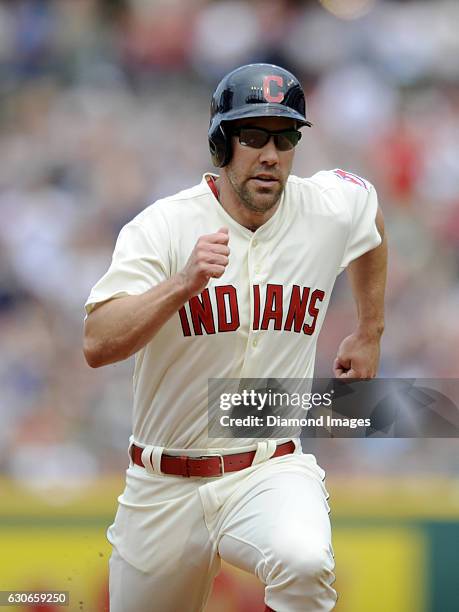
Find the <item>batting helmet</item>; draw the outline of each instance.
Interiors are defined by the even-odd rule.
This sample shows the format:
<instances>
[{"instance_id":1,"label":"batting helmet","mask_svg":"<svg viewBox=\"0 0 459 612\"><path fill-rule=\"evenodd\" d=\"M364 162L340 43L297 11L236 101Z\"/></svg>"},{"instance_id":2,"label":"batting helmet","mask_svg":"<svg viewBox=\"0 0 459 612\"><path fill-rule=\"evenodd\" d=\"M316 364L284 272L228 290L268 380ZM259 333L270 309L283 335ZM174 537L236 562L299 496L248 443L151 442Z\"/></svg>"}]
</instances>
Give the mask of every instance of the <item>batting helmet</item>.
<instances>
[{"instance_id":1,"label":"batting helmet","mask_svg":"<svg viewBox=\"0 0 459 612\"><path fill-rule=\"evenodd\" d=\"M303 90L299 82L293 74L283 68L270 64L256 63L240 67L226 75L217 86L212 98L210 123L208 132L209 146L213 162L216 167L222 167L229 163L231 156L231 139L229 134L225 129L226 122L249 117L287 117L295 120L299 126L311 126L305 115L305 99Z\"/></svg>"}]
</instances>

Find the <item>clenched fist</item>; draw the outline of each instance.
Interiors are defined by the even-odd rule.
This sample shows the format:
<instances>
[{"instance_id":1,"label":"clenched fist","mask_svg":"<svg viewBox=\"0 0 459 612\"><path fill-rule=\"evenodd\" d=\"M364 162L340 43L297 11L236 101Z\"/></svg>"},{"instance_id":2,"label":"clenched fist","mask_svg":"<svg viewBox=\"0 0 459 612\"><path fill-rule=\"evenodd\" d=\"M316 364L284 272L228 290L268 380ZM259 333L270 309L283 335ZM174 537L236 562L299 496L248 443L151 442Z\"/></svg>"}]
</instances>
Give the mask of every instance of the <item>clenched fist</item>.
<instances>
[{"instance_id":1,"label":"clenched fist","mask_svg":"<svg viewBox=\"0 0 459 612\"><path fill-rule=\"evenodd\" d=\"M370 379L375 377L378 369L380 350L380 336L362 334L354 333L344 339L341 343L333 366L334 376L341 379Z\"/></svg>"},{"instance_id":2,"label":"clenched fist","mask_svg":"<svg viewBox=\"0 0 459 612\"><path fill-rule=\"evenodd\" d=\"M228 246L229 238L229 231L227 227L222 227L215 233L207 235L201 236L198 240L181 274L190 297L198 294L202 292L209 282L210 278L218 278L222 276L228 263L229 259L230 250Z\"/></svg>"}]
</instances>

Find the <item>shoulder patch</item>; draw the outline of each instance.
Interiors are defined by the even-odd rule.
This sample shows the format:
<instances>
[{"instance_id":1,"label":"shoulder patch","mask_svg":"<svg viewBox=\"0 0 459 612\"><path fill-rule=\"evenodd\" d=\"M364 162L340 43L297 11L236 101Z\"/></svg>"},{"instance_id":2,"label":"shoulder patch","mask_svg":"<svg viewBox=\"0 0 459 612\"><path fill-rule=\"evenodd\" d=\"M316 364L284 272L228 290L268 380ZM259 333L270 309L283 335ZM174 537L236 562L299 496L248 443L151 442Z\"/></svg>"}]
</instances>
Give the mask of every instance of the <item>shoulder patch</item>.
<instances>
[{"instance_id":1,"label":"shoulder patch","mask_svg":"<svg viewBox=\"0 0 459 612\"><path fill-rule=\"evenodd\" d=\"M365 181L360 177L352 173L347 172L341 169L337 169L332 172L337 176L343 180L351 182L359 186L365 188L368 192L368 187Z\"/></svg>"}]
</instances>

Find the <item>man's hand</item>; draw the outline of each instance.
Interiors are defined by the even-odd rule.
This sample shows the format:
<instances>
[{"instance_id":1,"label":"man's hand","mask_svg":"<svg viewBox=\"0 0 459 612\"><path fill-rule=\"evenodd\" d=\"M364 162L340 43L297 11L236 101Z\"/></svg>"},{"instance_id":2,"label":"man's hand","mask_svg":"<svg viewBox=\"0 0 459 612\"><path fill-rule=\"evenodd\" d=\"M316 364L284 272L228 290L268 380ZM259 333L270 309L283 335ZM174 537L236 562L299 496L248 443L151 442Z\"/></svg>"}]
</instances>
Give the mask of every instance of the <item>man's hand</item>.
<instances>
[{"instance_id":1,"label":"man's hand","mask_svg":"<svg viewBox=\"0 0 459 612\"><path fill-rule=\"evenodd\" d=\"M340 344L334 364L333 370L336 378L345 379L370 379L375 377L377 372L379 362L380 350L380 335L371 335L371 336L360 334L357 332L346 337Z\"/></svg>"},{"instance_id":2,"label":"man's hand","mask_svg":"<svg viewBox=\"0 0 459 612\"><path fill-rule=\"evenodd\" d=\"M229 231L227 227L222 227L215 233L207 235L201 236L198 240L184 268L180 274L190 296L197 295L203 291L211 278L218 278L222 276L228 263L230 251L228 246L229 238Z\"/></svg>"}]
</instances>

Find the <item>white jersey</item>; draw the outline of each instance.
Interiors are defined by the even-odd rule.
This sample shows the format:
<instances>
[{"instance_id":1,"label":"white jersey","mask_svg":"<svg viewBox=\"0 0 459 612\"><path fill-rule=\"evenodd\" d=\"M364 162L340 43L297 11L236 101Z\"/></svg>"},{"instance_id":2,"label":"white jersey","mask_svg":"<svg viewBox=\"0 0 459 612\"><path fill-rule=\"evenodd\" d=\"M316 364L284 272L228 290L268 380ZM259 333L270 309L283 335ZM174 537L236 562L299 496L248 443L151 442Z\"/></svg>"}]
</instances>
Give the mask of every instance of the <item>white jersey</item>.
<instances>
[{"instance_id":1,"label":"white jersey","mask_svg":"<svg viewBox=\"0 0 459 612\"><path fill-rule=\"evenodd\" d=\"M307 179L290 176L275 214L254 232L238 224L222 207L213 194L205 175L199 185L158 201L145 209L122 229L118 238L109 270L94 286L86 303L86 311L90 313L95 304L120 296L141 294L180 271L185 265L199 237L216 231L223 226L229 227L229 262L222 277L210 280L205 290L182 307L135 356L134 383L133 440L141 445L151 444L171 449L223 449L249 446L260 440L237 439L207 439L207 384L209 378L313 378L316 345L336 277L351 261L380 244L381 239L376 227L377 197L373 186L359 177L341 170L320 172Z\"/></svg>"}]
</instances>

